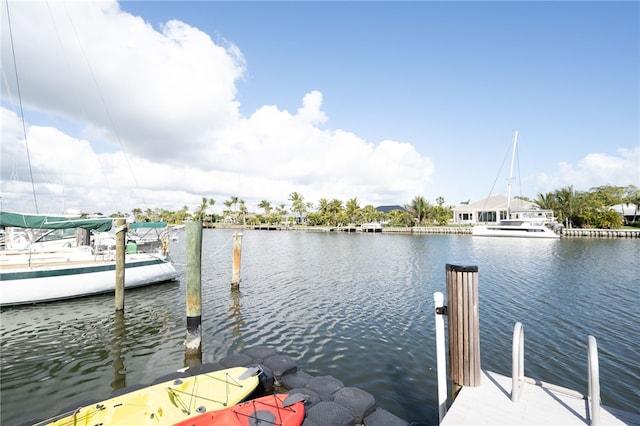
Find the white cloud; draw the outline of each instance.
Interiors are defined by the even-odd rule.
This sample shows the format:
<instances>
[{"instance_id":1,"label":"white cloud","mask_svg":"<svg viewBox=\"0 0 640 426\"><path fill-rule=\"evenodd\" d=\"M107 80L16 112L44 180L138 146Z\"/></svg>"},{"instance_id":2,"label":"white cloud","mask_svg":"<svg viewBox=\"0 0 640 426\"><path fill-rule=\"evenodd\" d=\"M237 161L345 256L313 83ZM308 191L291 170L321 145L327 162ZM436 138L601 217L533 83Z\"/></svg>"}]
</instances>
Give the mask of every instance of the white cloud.
<instances>
[{"instance_id":1,"label":"white cloud","mask_svg":"<svg viewBox=\"0 0 640 426\"><path fill-rule=\"evenodd\" d=\"M219 207L232 195L245 200L251 209L261 200L288 204L288 194L297 190L308 201L317 202L319 198L357 198L363 203L403 203L425 190L434 166L410 145L387 140L375 145L347 131L320 128L329 121L322 108L323 94L316 90L303 94L300 108L293 114L272 105L262 107L249 117L240 117L235 82L245 76L245 61L239 48L230 42L218 46L208 35L187 24L174 20L163 24L158 32L142 20L121 11L115 2L74 2L60 3L14 3L10 6L23 102L27 107L27 139L40 211L59 211L62 207L106 212L127 211L135 207L176 209L199 204L201 197L215 198ZM3 108L2 137L3 208L32 211L30 176L20 121L12 111ZM7 74L2 99L15 101L15 79ZM12 63L9 46L3 44L3 63ZM9 40L5 31L2 43Z\"/></svg>"},{"instance_id":2,"label":"white cloud","mask_svg":"<svg viewBox=\"0 0 640 426\"><path fill-rule=\"evenodd\" d=\"M564 187L573 186L576 191L587 191L595 187L608 185L625 187L629 185L640 187L640 146L633 149L619 149L616 156L600 153L589 154L578 161L576 165L565 162L559 162L557 172L553 174L539 174L532 180L540 193L550 192Z\"/></svg>"},{"instance_id":3,"label":"white cloud","mask_svg":"<svg viewBox=\"0 0 640 426\"><path fill-rule=\"evenodd\" d=\"M176 19L163 24L158 31L142 19L121 11L116 2L11 2L10 7L17 65L27 122L27 140L40 212L57 212L64 207L107 213L159 207L172 210L199 205L202 197L215 198L219 209L231 195L245 200L249 209L257 211L259 200L289 204L288 195L295 190L314 203L321 198L358 199L362 205L407 203L428 190L436 166L410 144L392 140L367 141L347 130L329 128L330 119L323 109L323 94L319 89L300 94L301 104L294 114L270 104L257 109L251 116L243 117L239 111L236 82L244 77L247 70L241 48L229 42L215 43L206 33ZM33 211L32 191L22 124L18 118L15 79L8 66L3 68L2 97L2 209ZM599 185L606 176L612 184L627 184L635 176L627 169L638 164L638 150L620 153L620 157L587 157L576 166L561 165L558 174L542 178L555 189L587 178ZM7 26L2 22L2 64L13 64Z\"/></svg>"}]
</instances>

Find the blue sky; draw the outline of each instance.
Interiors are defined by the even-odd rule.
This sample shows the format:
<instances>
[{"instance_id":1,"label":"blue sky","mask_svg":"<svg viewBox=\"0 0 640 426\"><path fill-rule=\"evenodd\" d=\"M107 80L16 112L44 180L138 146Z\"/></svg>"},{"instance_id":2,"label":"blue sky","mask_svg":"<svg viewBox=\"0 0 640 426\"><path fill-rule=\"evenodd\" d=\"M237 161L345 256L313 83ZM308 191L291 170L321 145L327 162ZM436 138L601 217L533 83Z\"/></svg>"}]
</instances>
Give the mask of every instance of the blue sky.
<instances>
[{"instance_id":1,"label":"blue sky","mask_svg":"<svg viewBox=\"0 0 640 426\"><path fill-rule=\"evenodd\" d=\"M100 51L100 57L85 59L99 75L93 77L113 98L100 94L114 110L129 102L126 95L157 97L167 84L196 95L200 86L221 98L204 104L207 113L189 115L189 135L200 140L197 147L183 141L148 142L154 138L181 134L179 117L168 118L177 126L154 136L154 129L110 129L110 120L79 117L70 106L60 107L39 95L30 95L27 118L32 126L55 125L73 139L86 140L97 156L122 148L112 140L121 133L121 145L149 173L187 177L182 187L172 184L171 192L148 184L144 198L151 207L177 208L198 203L202 195L215 198L219 206L232 194L246 200L251 211L261 199L284 204L293 190L302 193L307 201L316 202L321 197L347 199L356 197L364 204L405 204L418 194L433 203L441 195L448 205L485 198L498 178L493 194L506 192L507 165L502 165L515 130L519 130L518 190L528 197L572 185L579 191L602 185L640 185L640 3L636 2L162 2L120 2L118 14L128 14L149 24L114 19L115 12L96 21L92 31L104 30L101 39L76 22L86 11L69 12L87 56ZM193 107L187 97L167 96L160 116ZM136 71L144 71L150 95L132 85L118 97L118 81L134 81ZM130 105L129 117L141 121L154 115L151 105ZM286 115L298 117L306 95L313 93L303 130ZM214 48L222 47L235 66L224 60L223 72L218 73L219 52L198 37L209 37ZM197 33L163 32L170 20L180 21ZM161 58L176 66L167 75L154 59ZM16 19L35 10L15 5ZM135 64L126 65L133 57L125 55L129 44L135 46ZM251 150L263 143L266 149L252 159ZM198 51L211 62L199 69ZM50 26L60 33L65 21L61 18ZM174 154L157 155L158 149L174 149L181 146ZM172 50L156 40L162 37L173 42ZM176 46L194 54L183 59ZM7 107L5 86L3 81L3 106ZM208 145L217 154L203 153ZM62 46L70 41L58 34ZM238 119L238 125L219 124ZM200 160L211 154L209 165ZM227 154L237 161L222 161ZM142 172L135 166L136 181ZM3 64L7 49L3 40ZM215 182L209 188L201 181Z\"/></svg>"},{"instance_id":2,"label":"blue sky","mask_svg":"<svg viewBox=\"0 0 640 426\"><path fill-rule=\"evenodd\" d=\"M553 145L576 159L593 147L602 149L602 138L609 142L634 136L638 144L639 11L637 3L587 2L322 2L152 2L124 2L122 7L143 17L155 26L170 19L180 19L202 29L214 38L226 38L240 47L247 61L248 77L238 84L241 109L246 115L269 103L292 112L299 106L300 95L318 89L325 95L323 105L330 117L327 126L350 130L370 141L391 138L424 145L432 138L447 138L452 132L468 135L464 128L474 127L485 136L494 135L498 148L504 146L497 133L509 132L530 122L548 124L544 137L559 141L578 136L587 151L577 149L577 144ZM617 117L601 117L610 108L617 112ZM586 121L604 123L588 130Z\"/></svg>"}]
</instances>

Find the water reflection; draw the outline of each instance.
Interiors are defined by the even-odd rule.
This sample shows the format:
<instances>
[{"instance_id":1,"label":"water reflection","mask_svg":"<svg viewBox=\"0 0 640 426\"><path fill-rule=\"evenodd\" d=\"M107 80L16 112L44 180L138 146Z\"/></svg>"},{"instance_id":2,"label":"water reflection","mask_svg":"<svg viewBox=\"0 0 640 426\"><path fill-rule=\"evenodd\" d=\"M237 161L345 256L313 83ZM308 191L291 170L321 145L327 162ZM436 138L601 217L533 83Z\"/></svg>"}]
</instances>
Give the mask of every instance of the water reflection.
<instances>
[{"instance_id":1,"label":"water reflection","mask_svg":"<svg viewBox=\"0 0 640 426\"><path fill-rule=\"evenodd\" d=\"M114 318L111 343L112 349L111 355L113 360L114 379L111 383L112 392L126 387L126 379L124 359L122 352L123 341L126 340L126 326L125 322L124 311L118 310L114 312Z\"/></svg>"},{"instance_id":2,"label":"water reflection","mask_svg":"<svg viewBox=\"0 0 640 426\"><path fill-rule=\"evenodd\" d=\"M232 286L230 290L230 296L231 302L228 311L229 315L228 316L229 324L231 324L230 333L233 338L233 342L232 346L234 351L240 351L245 348L245 343L242 332L245 322L242 316L241 307L241 292L239 286Z\"/></svg>"},{"instance_id":3,"label":"water reflection","mask_svg":"<svg viewBox=\"0 0 640 426\"><path fill-rule=\"evenodd\" d=\"M184 367L196 367L202 364L202 345L200 345L195 349L190 349L185 345Z\"/></svg>"}]
</instances>

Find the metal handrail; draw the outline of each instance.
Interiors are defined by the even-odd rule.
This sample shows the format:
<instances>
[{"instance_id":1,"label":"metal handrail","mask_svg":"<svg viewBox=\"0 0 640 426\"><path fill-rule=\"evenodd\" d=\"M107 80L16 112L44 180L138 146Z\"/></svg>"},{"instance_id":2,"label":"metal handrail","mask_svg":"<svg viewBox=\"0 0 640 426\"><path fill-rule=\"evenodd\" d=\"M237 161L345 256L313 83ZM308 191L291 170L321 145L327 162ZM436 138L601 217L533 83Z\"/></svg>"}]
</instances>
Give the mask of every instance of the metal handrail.
<instances>
[{"instance_id":1,"label":"metal handrail","mask_svg":"<svg viewBox=\"0 0 640 426\"><path fill-rule=\"evenodd\" d=\"M514 327L512 349L512 387L511 398L512 402L519 402L524 385L524 332L522 324L517 321Z\"/></svg>"},{"instance_id":2,"label":"metal handrail","mask_svg":"<svg viewBox=\"0 0 640 426\"><path fill-rule=\"evenodd\" d=\"M596 426L600 425L600 392L599 371L599 367L597 343L594 336L588 335L588 397L590 404L590 409L591 425Z\"/></svg>"},{"instance_id":3,"label":"metal handrail","mask_svg":"<svg viewBox=\"0 0 640 426\"><path fill-rule=\"evenodd\" d=\"M600 419L600 405L601 405L600 392L598 350L596 340L594 336L589 335L587 344L588 348L588 396L590 415L590 426L598 426L601 424ZM519 402L525 383L538 384L535 380L530 379L524 376L524 330L521 323L517 322L514 327L512 349L512 387L511 398L512 402ZM578 393L569 389L565 389L558 386L542 383L540 384L546 387L567 394L576 394L585 398Z\"/></svg>"}]
</instances>

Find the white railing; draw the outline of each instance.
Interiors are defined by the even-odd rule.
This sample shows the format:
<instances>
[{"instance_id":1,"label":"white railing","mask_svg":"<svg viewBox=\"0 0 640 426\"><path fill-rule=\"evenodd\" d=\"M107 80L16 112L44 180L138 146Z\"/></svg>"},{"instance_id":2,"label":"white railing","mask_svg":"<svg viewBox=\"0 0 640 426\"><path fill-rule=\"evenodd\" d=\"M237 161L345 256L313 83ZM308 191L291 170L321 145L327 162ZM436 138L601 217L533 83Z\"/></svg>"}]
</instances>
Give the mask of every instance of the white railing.
<instances>
[{"instance_id":1,"label":"white railing","mask_svg":"<svg viewBox=\"0 0 640 426\"><path fill-rule=\"evenodd\" d=\"M441 423L447 411L447 383L446 360L444 317L445 312L444 301L444 295L440 292L434 293L435 316L436 349L438 401L439 423Z\"/></svg>"},{"instance_id":2,"label":"white railing","mask_svg":"<svg viewBox=\"0 0 640 426\"><path fill-rule=\"evenodd\" d=\"M521 323L517 321L514 327L512 349L512 387L511 398L512 402L519 402L524 386L524 331Z\"/></svg>"},{"instance_id":3,"label":"white railing","mask_svg":"<svg viewBox=\"0 0 640 426\"><path fill-rule=\"evenodd\" d=\"M514 403L519 402L525 383L542 386L551 390L573 396L585 398L584 395L569 389L532 379L524 376L524 330L521 323L517 322L514 327L512 350L512 386L511 399ZM595 426L600 426L600 394L599 371L598 352L596 340L594 336L588 336L588 395L586 398L589 403L589 409L590 425Z\"/></svg>"},{"instance_id":4,"label":"white railing","mask_svg":"<svg viewBox=\"0 0 640 426\"><path fill-rule=\"evenodd\" d=\"M596 426L600 425L600 394L599 371L599 367L597 343L594 336L588 335L588 397L590 404L590 409L591 425Z\"/></svg>"}]
</instances>

